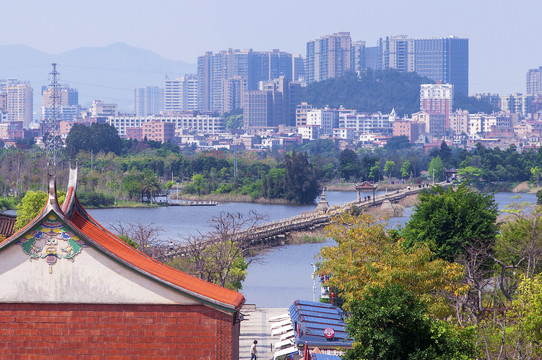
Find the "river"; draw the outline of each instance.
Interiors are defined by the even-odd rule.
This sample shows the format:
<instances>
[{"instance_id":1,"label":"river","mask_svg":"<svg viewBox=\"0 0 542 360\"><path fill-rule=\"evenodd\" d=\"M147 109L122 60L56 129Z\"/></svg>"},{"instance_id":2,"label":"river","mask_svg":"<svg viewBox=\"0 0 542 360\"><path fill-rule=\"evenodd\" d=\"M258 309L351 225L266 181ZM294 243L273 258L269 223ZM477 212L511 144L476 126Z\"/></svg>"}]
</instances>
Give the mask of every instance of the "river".
<instances>
[{"instance_id":1,"label":"river","mask_svg":"<svg viewBox=\"0 0 542 360\"><path fill-rule=\"evenodd\" d=\"M312 263L322 247L333 245L333 240L322 243L312 244L288 245L271 249L251 263L241 291L246 298L247 303L255 304L259 307L288 307L296 299L313 300ZM239 212L246 215L252 210L266 216L269 221L278 220L315 209L315 205L276 205L241 203L225 203L214 206L193 206L161 207L149 209L111 209L89 210L90 215L106 227L119 222L124 224L141 222L143 224L151 223L164 229L162 238L182 243L184 237L189 233L206 232L209 220L223 212ZM495 193L495 198L500 210L509 204L522 202L536 203L536 194ZM357 194L353 192L327 192L327 199L330 205L342 204L356 199ZM413 209L407 208L403 217L394 218L389 221L391 227L399 227L408 221ZM318 301L319 286L317 282L315 297Z\"/></svg>"}]
</instances>

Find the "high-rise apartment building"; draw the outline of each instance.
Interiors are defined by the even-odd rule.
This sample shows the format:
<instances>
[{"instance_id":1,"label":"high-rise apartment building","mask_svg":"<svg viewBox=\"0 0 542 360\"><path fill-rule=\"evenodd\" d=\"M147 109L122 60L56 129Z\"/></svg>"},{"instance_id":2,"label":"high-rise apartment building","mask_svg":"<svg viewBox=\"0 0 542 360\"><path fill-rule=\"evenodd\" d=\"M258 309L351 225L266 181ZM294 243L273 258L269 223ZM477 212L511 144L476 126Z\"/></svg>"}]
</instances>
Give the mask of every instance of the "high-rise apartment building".
<instances>
[{"instance_id":1,"label":"high-rise apartment building","mask_svg":"<svg viewBox=\"0 0 542 360\"><path fill-rule=\"evenodd\" d=\"M273 118L273 92L256 90L252 90L244 92L243 97L243 126L245 129L252 128L261 128L269 126L268 124L269 120Z\"/></svg>"},{"instance_id":2,"label":"high-rise apartment building","mask_svg":"<svg viewBox=\"0 0 542 360\"><path fill-rule=\"evenodd\" d=\"M197 110L198 106L198 79L196 74L188 74L175 79L170 79L166 77L164 85L164 92L163 96L164 100L164 112L170 114L178 113L184 111L190 111Z\"/></svg>"},{"instance_id":3,"label":"high-rise apartment building","mask_svg":"<svg viewBox=\"0 0 542 360\"><path fill-rule=\"evenodd\" d=\"M225 107L224 102L224 89L228 88L224 83L228 80L234 78L238 78L246 82L246 89L250 91L258 89L258 85L260 81L268 81L283 76L289 79L293 78L293 64L292 55L278 50L263 52L258 52L251 49L242 51L229 49L215 53L209 52L202 56L198 57L198 109L201 111L213 111L222 112Z\"/></svg>"},{"instance_id":4,"label":"high-rise apartment building","mask_svg":"<svg viewBox=\"0 0 542 360\"><path fill-rule=\"evenodd\" d=\"M299 99L301 85L296 82L290 82L286 77L282 76L277 79L266 82L260 82L259 90L255 91L248 91L244 93L243 105L244 113L244 124L245 128L270 127L276 127L280 125L292 126L296 126L296 109Z\"/></svg>"},{"instance_id":5,"label":"high-rise apartment building","mask_svg":"<svg viewBox=\"0 0 542 360\"><path fill-rule=\"evenodd\" d=\"M514 94L500 96L500 109L505 112L518 114L522 115L526 115L531 113L532 109L531 108L532 103L536 95L532 95L517 93Z\"/></svg>"},{"instance_id":6,"label":"high-rise apartment building","mask_svg":"<svg viewBox=\"0 0 542 360\"><path fill-rule=\"evenodd\" d=\"M136 116L140 116L155 115L160 114L164 109L164 89L159 86L143 86L135 89L135 112Z\"/></svg>"},{"instance_id":7,"label":"high-rise apartment building","mask_svg":"<svg viewBox=\"0 0 542 360\"><path fill-rule=\"evenodd\" d=\"M57 110L58 120L68 122L74 121L76 117L80 116L81 110L78 100L78 90L66 86L58 89ZM44 86L41 91L42 99L41 116L42 120L50 119L55 116L53 105L53 88Z\"/></svg>"},{"instance_id":8,"label":"high-rise apartment building","mask_svg":"<svg viewBox=\"0 0 542 360\"><path fill-rule=\"evenodd\" d=\"M381 69L395 69L405 72L415 72L432 80L452 84L456 93L468 94L468 39L460 38L453 36L442 38L425 38L417 39L409 38L405 35L380 38L378 48L378 59L376 68Z\"/></svg>"},{"instance_id":9,"label":"high-rise apartment building","mask_svg":"<svg viewBox=\"0 0 542 360\"><path fill-rule=\"evenodd\" d=\"M306 51L306 74L308 83L334 78L342 76L345 72L351 69L352 63L351 55L352 45L351 37L349 32L341 32L330 35L324 36L319 39L307 42Z\"/></svg>"},{"instance_id":10,"label":"high-rise apartment building","mask_svg":"<svg viewBox=\"0 0 542 360\"><path fill-rule=\"evenodd\" d=\"M352 43L351 58L352 64L351 69L358 72L367 69L376 69L378 62L379 47L367 47L365 41L357 41Z\"/></svg>"},{"instance_id":11,"label":"high-rise apartment building","mask_svg":"<svg viewBox=\"0 0 542 360\"><path fill-rule=\"evenodd\" d=\"M409 38L405 35L388 37L379 39L379 50L377 60L378 68L383 69L396 69L402 72L411 72L415 71L415 40Z\"/></svg>"},{"instance_id":12,"label":"high-rise apartment building","mask_svg":"<svg viewBox=\"0 0 542 360\"><path fill-rule=\"evenodd\" d=\"M456 93L460 93L464 95L468 95L469 63L469 46L468 39L452 36L444 38L415 39L415 72L432 80L452 84Z\"/></svg>"},{"instance_id":13,"label":"high-rise apartment building","mask_svg":"<svg viewBox=\"0 0 542 360\"><path fill-rule=\"evenodd\" d=\"M292 58L292 81L305 81L306 77L305 66L305 59L300 55L293 55Z\"/></svg>"},{"instance_id":14,"label":"high-rise apartment building","mask_svg":"<svg viewBox=\"0 0 542 360\"><path fill-rule=\"evenodd\" d=\"M247 90L247 82L240 76L234 76L234 78L226 79L222 82L223 86L223 107L222 112L228 112L233 110L242 108L242 96L243 92Z\"/></svg>"},{"instance_id":15,"label":"high-rise apartment building","mask_svg":"<svg viewBox=\"0 0 542 360\"><path fill-rule=\"evenodd\" d=\"M59 102L58 106L66 106L79 105L78 98L78 92L75 88L63 87L58 90ZM48 87L42 87L42 107L52 107L52 88Z\"/></svg>"},{"instance_id":16,"label":"high-rise apartment building","mask_svg":"<svg viewBox=\"0 0 542 360\"><path fill-rule=\"evenodd\" d=\"M10 80L3 83L1 87L3 88L2 92L6 94L5 99L6 104L5 107L7 114L7 120L10 122L17 121L21 121L24 127L28 127L33 120L33 90L30 84L25 82L21 82L14 80Z\"/></svg>"},{"instance_id":17,"label":"high-rise apartment building","mask_svg":"<svg viewBox=\"0 0 542 360\"><path fill-rule=\"evenodd\" d=\"M537 69L531 69L527 72L526 79L526 93L529 95L533 95L537 94L542 93L542 66Z\"/></svg>"}]
</instances>

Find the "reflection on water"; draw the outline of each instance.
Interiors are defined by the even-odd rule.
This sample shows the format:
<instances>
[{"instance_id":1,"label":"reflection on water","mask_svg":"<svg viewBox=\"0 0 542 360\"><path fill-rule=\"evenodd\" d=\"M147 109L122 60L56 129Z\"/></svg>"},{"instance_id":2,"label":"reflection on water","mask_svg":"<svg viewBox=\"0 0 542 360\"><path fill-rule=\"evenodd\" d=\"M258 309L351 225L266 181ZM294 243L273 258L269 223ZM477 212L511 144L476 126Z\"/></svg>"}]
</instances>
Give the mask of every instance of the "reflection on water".
<instances>
[{"instance_id":1,"label":"reflection on water","mask_svg":"<svg viewBox=\"0 0 542 360\"><path fill-rule=\"evenodd\" d=\"M249 265L247 278L243 284L242 292L249 303L255 304L259 307L288 307L296 299L312 300L313 296L312 263L322 247L327 246L332 246L334 242L330 240L324 243L312 244L290 245L271 249L258 259ZM115 209L89 210L90 214L98 221L106 226L110 223L152 223L165 229L164 238L181 241L184 235L198 231L205 232L211 218L218 215L222 212L239 212L247 215L252 210L267 216L269 221L278 220L296 215L300 213L314 210L315 205L271 205L240 203L227 203L216 206L190 207L186 206L178 207L164 207L149 209ZM523 202L536 203L536 194L495 193L495 197L500 209L515 202ZM342 204L356 199L356 192L327 192L327 199L330 205ZM389 226L395 228L402 226L407 222L413 210L413 208L406 209L403 217L390 219ZM317 284L316 295L317 300L319 288Z\"/></svg>"}]
</instances>

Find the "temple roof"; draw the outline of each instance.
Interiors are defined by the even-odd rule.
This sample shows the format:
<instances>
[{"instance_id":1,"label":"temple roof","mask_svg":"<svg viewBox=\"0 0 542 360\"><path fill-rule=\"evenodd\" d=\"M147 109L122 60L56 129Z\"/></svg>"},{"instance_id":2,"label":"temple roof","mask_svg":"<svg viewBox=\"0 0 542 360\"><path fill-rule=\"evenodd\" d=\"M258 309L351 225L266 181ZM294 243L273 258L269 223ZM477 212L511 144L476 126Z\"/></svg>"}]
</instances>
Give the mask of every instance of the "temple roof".
<instances>
[{"instance_id":1,"label":"temple roof","mask_svg":"<svg viewBox=\"0 0 542 360\"><path fill-rule=\"evenodd\" d=\"M16 220L16 216L12 215L4 214L0 214L0 235L7 237L11 236L13 234L13 230Z\"/></svg>"},{"instance_id":2,"label":"temple roof","mask_svg":"<svg viewBox=\"0 0 542 360\"><path fill-rule=\"evenodd\" d=\"M41 222L46 221L53 215L72 233L79 237L88 244L110 258L137 273L143 276L182 294L210 306L230 312L236 311L241 307L245 300L242 294L205 281L165 265L130 246L109 231L90 216L76 198L76 170L71 170L66 198L61 208L58 204L56 193L56 186L54 177L50 177L49 188L49 197L47 203L40 213L31 222L0 245L0 250L21 239L25 239Z\"/></svg>"}]
</instances>

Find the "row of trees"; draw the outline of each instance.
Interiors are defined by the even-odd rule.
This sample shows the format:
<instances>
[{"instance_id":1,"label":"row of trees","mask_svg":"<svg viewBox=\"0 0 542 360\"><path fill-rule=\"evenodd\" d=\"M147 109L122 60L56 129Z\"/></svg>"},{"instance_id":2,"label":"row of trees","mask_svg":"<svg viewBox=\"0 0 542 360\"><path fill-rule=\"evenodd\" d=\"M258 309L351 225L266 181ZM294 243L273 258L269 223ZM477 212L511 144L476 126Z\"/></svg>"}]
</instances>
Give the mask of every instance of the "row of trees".
<instances>
[{"instance_id":1,"label":"row of trees","mask_svg":"<svg viewBox=\"0 0 542 360\"><path fill-rule=\"evenodd\" d=\"M487 148L478 143L471 151L457 148L450 148L443 142L440 147L426 153L421 149L412 146L404 136L391 138L384 148L371 151L345 149L340 153L337 166L337 170L340 177L347 180L356 181L360 180L379 181L385 177L392 178L398 178L419 177L422 170L427 170L429 178L438 181L443 181L445 177L444 169L456 168L460 176L470 179L476 187L493 189L506 188L510 183L534 180L539 186L542 173L542 149L533 149L520 152L514 145L505 150L497 148Z\"/></svg>"},{"instance_id":2,"label":"row of trees","mask_svg":"<svg viewBox=\"0 0 542 360\"><path fill-rule=\"evenodd\" d=\"M203 195L214 193L221 194L248 195L252 197L281 198L296 202L312 202L316 182L321 184L340 178L351 181L380 181L386 178L418 178L423 171L428 171L428 176L436 181L444 180L444 168L458 168L460 176L469 177L475 185L482 188L490 186L504 188L512 183L532 179L540 181L542 157L541 149L519 152L513 146L505 150L491 149L478 145L470 151L447 147L445 143L429 153L411 145L406 137L395 137L390 139L385 147L375 149L339 150L338 145L331 140L319 140L295 147L289 152L275 150L259 154L239 152L236 173L234 155L226 151L213 151L197 154L189 149L181 150L174 144L143 141L120 140L111 126L104 124L96 124L90 127L74 126L68 141L70 152L78 151L76 156L80 169L80 186L83 191L112 197L113 201L128 200L152 199L152 195L169 189L168 181L183 183L181 191L191 194ZM46 179L42 176L46 163L44 151L38 148L22 149L0 149L0 190L5 198L11 196L19 200L27 190L46 190ZM57 174L60 189L66 185L68 168L68 156L58 162ZM286 174L287 162L294 152L298 154L306 153L305 158L295 165L301 171L294 171L291 176ZM88 141L93 138L106 139L105 143ZM308 197L303 193L292 189L307 189ZM295 186L283 181L295 181Z\"/></svg>"},{"instance_id":3,"label":"row of trees","mask_svg":"<svg viewBox=\"0 0 542 360\"><path fill-rule=\"evenodd\" d=\"M435 187L421 193L414 213L404 229L389 230L384 223L366 215L356 216L345 214L328 227L328 235L336 241L336 246L322 248L320 274L331 275L328 283L344 302L343 306L352 314L347 326L355 341L353 350L344 358L351 359L480 359L533 359L542 356L540 344L542 340L542 276L541 272L542 248L542 207L527 209L523 206L509 209L510 217L502 224L497 223L498 210L492 195L480 193L462 184L456 189Z\"/></svg>"}]
</instances>

